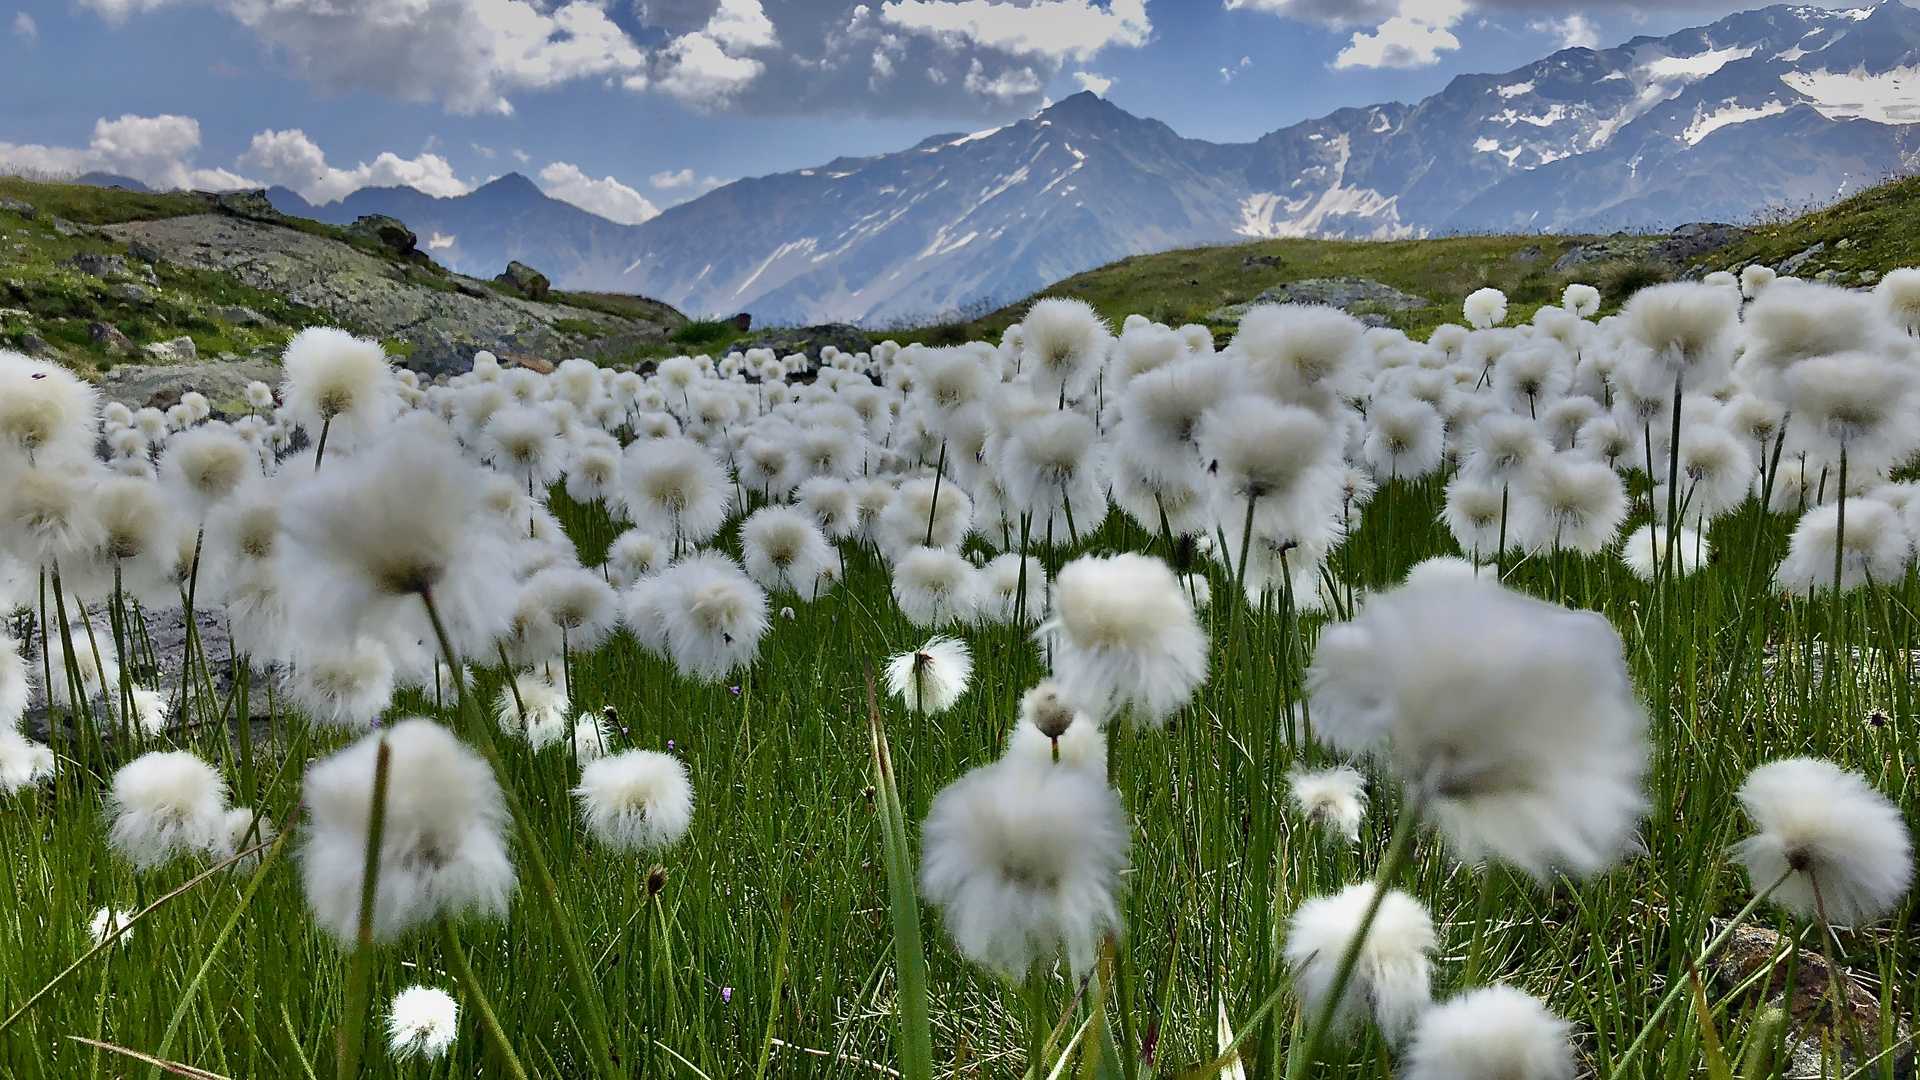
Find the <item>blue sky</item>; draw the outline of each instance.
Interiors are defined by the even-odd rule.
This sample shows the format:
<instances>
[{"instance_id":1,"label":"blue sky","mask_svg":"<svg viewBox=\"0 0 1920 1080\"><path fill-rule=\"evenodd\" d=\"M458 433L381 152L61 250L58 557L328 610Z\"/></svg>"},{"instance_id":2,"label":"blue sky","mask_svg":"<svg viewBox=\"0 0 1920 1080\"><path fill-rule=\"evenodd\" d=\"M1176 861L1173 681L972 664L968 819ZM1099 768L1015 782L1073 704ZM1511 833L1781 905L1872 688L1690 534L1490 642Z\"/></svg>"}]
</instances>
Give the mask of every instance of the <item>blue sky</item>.
<instances>
[{"instance_id":1,"label":"blue sky","mask_svg":"<svg viewBox=\"0 0 1920 1080\"><path fill-rule=\"evenodd\" d=\"M528 174L552 195L630 222L729 180L903 148L933 133L991 128L1087 86L1188 136L1238 142L1342 106L1422 98L1459 73L1506 70L1568 44L1611 46L1637 34L1665 34L1749 5L1707 0L972 0L28 0L0 13L0 165L58 173L107 168L159 186L215 187L283 183L322 203L369 184L407 183L435 194L456 194L510 170Z\"/></svg>"}]
</instances>

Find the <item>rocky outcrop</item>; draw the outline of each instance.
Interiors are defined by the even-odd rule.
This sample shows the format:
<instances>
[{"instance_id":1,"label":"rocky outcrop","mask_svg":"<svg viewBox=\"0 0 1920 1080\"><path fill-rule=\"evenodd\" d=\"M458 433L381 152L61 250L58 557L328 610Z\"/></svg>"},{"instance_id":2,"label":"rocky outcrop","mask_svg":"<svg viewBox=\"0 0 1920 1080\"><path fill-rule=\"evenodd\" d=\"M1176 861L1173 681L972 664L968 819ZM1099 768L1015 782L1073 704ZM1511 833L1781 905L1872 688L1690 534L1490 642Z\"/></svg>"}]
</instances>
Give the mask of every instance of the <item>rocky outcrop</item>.
<instances>
[{"instance_id":1,"label":"rocky outcrop","mask_svg":"<svg viewBox=\"0 0 1920 1080\"><path fill-rule=\"evenodd\" d=\"M1407 312L1428 306L1429 300L1366 277L1342 275L1302 279L1276 285L1261 292L1250 302L1217 308L1207 313L1203 320L1209 323L1235 327L1248 309L1259 304L1321 304L1339 308L1360 317L1370 325L1388 325L1387 313Z\"/></svg>"},{"instance_id":2,"label":"rocky outcrop","mask_svg":"<svg viewBox=\"0 0 1920 1080\"><path fill-rule=\"evenodd\" d=\"M134 409L149 406L164 408L178 402L186 392L195 391L205 396L217 412L244 413L244 392L250 382L261 381L277 387L282 377L280 366L268 360L255 359L223 362L209 362L178 365L122 365L107 371L97 383L105 400L120 402Z\"/></svg>"},{"instance_id":3,"label":"rocky outcrop","mask_svg":"<svg viewBox=\"0 0 1920 1080\"><path fill-rule=\"evenodd\" d=\"M1585 266L1621 261L1661 263L1677 271L1693 260L1733 244L1749 235L1749 230L1725 223L1698 222L1682 225L1665 235L1619 233L1572 248L1555 261L1552 268L1556 273L1575 273Z\"/></svg>"},{"instance_id":4,"label":"rocky outcrop","mask_svg":"<svg viewBox=\"0 0 1920 1080\"><path fill-rule=\"evenodd\" d=\"M107 226L103 233L181 267L227 273L247 285L284 295L293 302L317 309L357 332L410 347L409 366L429 376L467 370L474 352L484 349L509 359L524 357L554 361L573 356L596 357L667 342L668 328L660 322L505 295L478 282L449 275L428 264L375 254L348 243L247 216L255 207L243 199L223 212ZM370 234L380 236L380 226L369 226Z\"/></svg>"},{"instance_id":5,"label":"rocky outcrop","mask_svg":"<svg viewBox=\"0 0 1920 1080\"><path fill-rule=\"evenodd\" d=\"M769 348L782 357L802 352L818 363L823 346L831 345L848 354L871 351L871 341L865 332L851 325L835 323L798 328L768 330L734 343L728 351L743 351L753 348Z\"/></svg>"},{"instance_id":6,"label":"rocky outcrop","mask_svg":"<svg viewBox=\"0 0 1920 1080\"><path fill-rule=\"evenodd\" d=\"M542 301L547 299L551 286L549 279L542 273L518 261L509 261L505 272L493 279L497 283L503 285L529 300Z\"/></svg>"},{"instance_id":7,"label":"rocky outcrop","mask_svg":"<svg viewBox=\"0 0 1920 1080\"><path fill-rule=\"evenodd\" d=\"M362 216L343 230L348 238L366 241L398 257L410 258L417 253L417 235L402 222L392 217L374 214Z\"/></svg>"}]
</instances>

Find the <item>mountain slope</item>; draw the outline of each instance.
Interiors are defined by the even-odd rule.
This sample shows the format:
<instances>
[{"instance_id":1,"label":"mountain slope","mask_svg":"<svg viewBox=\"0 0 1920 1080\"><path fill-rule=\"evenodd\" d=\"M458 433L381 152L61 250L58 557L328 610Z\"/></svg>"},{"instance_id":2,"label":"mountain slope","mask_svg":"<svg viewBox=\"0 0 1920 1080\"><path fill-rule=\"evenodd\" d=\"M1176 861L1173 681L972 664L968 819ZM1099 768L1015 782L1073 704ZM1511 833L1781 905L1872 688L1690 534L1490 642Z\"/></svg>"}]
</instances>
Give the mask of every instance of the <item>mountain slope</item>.
<instances>
[{"instance_id":1,"label":"mountain slope","mask_svg":"<svg viewBox=\"0 0 1920 1080\"><path fill-rule=\"evenodd\" d=\"M1887 0L1854 10L1781 6L1749 11L1662 38L1640 37L1612 49L1567 49L1510 72L1459 76L1423 102L1343 109L1234 146L1189 139L1084 92L995 131L935 137L907 150L733 183L628 228L551 199L514 174L458 199L435 199L402 189L365 190L326 208L282 207L337 222L376 211L405 219L452 267L489 277L512 258L538 266L563 287L644 293L700 314L751 311L760 322L839 320L884 323L988 306L1128 255L1201 244L1294 237L1403 238L1486 231L1572 232L1668 226L1695 219L1743 220L1768 207L1831 200L1912 168L1920 151L1920 105L1909 89L1920 76L1920 11Z\"/></svg>"}]
</instances>

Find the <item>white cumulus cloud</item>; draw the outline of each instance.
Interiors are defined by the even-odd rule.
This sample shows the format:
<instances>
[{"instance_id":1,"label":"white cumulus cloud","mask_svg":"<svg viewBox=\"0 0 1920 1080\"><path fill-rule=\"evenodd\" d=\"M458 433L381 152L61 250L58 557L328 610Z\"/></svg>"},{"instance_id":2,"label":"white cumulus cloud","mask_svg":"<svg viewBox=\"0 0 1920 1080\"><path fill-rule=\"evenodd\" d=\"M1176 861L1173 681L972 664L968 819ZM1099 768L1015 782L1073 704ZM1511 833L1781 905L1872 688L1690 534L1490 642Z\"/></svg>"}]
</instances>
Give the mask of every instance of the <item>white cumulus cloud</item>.
<instances>
[{"instance_id":1,"label":"white cumulus cloud","mask_svg":"<svg viewBox=\"0 0 1920 1080\"><path fill-rule=\"evenodd\" d=\"M652 85L698 111L712 111L726 107L766 70L763 61L747 54L779 45L778 35L758 0L722 0L701 29L670 40L658 51Z\"/></svg>"},{"instance_id":2,"label":"white cumulus cloud","mask_svg":"<svg viewBox=\"0 0 1920 1080\"><path fill-rule=\"evenodd\" d=\"M258 186L254 180L226 170L199 168L192 163L201 141L200 125L193 117L165 114L148 118L127 113L116 120L97 119L89 145L84 148L0 143L0 166L52 174L75 174L98 170L127 176L158 189L230 190Z\"/></svg>"},{"instance_id":3,"label":"white cumulus cloud","mask_svg":"<svg viewBox=\"0 0 1920 1080\"><path fill-rule=\"evenodd\" d=\"M543 189L548 195L615 222L629 225L638 224L658 215L658 208L638 192L610 176L597 180L592 179L574 164L554 161L538 174Z\"/></svg>"},{"instance_id":4,"label":"white cumulus cloud","mask_svg":"<svg viewBox=\"0 0 1920 1080\"><path fill-rule=\"evenodd\" d=\"M630 77L644 70L648 58L596 1L576 0L556 6L519 0L213 0L221 9L281 51L295 69L325 93L368 91L408 100L437 101L453 113L512 112L509 93L542 89L589 77ZM187 0L80 0L115 23L137 12Z\"/></svg>"},{"instance_id":5,"label":"white cumulus cloud","mask_svg":"<svg viewBox=\"0 0 1920 1080\"><path fill-rule=\"evenodd\" d=\"M321 148L300 129L277 131L269 129L256 135L238 164L265 173L275 183L292 189L314 205L336 201L361 188L371 186L407 186L439 198L466 194L475 185L454 175L450 162L438 155L424 152L409 160L387 151L370 162L363 162L348 170L329 165Z\"/></svg>"},{"instance_id":6,"label":"white cumulus cloud","mask_svg":"<svg viewBox=\"0 0 1920 1080\"><path fill-rule=\"evenodd\" d=\"M1580 14L1573 14L1561 19L1544 19L1529 23L1527 29L1556 38L1559 48L1598 48L1600 43L1597 25L1589 18Z\"/></svg>"},{"instance_id":7,"label":"white cumulus cloud","mask_svg":"<svg viewBox=\"0 0 1920 1080\"><path fill-rule=\"evenodd\" d=\"M15 35L30 43L36 42L38 35L37 23L29 13L22 11L16 14L13 25L13 31Z\"/></svg>"},{"instance_id":8,"label":"white cumulus cloud","mask_svg":"<svg viewBox=\"0 0 1920 1080\"><path fill-rule=\"evenodd\" d=\"M1107 91L1113 84L1114 80L1095 73L1084 71L1073 72L1073 77L1080 90L1093 92L1097 96L1104 97Z\"/></svg>"},{"instance_id":9,"label":"white cumulus cloud","mask_svg":"<svg viewBox=\"0 0 1920 1080\"><path fill-rule=\"evenodd\" d=\"M1152 31L1144 0L1113 0L1104 8L1085 0L1040 0L1024 5L994 0L891 0L880 7L883 21L906 29L951 35L981 45L1016 53L1035 53L1083 60L1110 46L1138 47L1146 43Z\"/></svg>"},{"instance_id":10,"label":"white cumulus cloud","mask_svg":"<svg viewBox=\"0 0 1920 1080\"><path fill-rule=\"evenodd\" d=\"M1338 53L1333 63L1334 68L1408 68L1428 66L1437 62L1441 53L1460 49L1460 41L1450 31L1465 15L1465 0L1401 0L1398 13L1380 24L1372 32L1356 31L1349 45Z\"/></svg>"},{"instance_id":11,"label":"white cumulus cloud","mask_svg":"<svg viewBox=\"0 0 1920 1080\"><path fill-rule=\"evenodd\" d=\"M677 171L667 170L652 174L647 182L656 190L666 190L689 189L697 193L703 193L723 185L726 181L714 176L700 177L689 167Z\"/></svg>"}]
</instances>

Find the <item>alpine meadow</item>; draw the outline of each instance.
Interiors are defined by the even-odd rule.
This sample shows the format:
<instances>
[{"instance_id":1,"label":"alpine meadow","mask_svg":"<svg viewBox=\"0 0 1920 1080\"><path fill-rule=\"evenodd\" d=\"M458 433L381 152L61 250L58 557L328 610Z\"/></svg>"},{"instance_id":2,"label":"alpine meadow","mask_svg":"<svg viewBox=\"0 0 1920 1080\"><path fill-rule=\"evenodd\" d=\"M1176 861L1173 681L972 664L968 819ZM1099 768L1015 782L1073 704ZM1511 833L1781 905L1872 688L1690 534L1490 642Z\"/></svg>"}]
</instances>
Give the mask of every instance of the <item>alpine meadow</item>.
<instances>
[{"instance_id":1,"label":"alpine meadow","mask_svg":"<svg viewBox=\"0 0 1920 1080\"><path fill-rule=\"evenodd\" d=\"M0 33L0 1080L1920 1080L1920 118L1920 0L1744 6L1732 0L12 0Z\"/></svg>"},{"instance_id":2,"label":"alpine meadow","mask_svg":"<svg viewBox=\"0 0 1920 1080\"><path fill-rule=\"evenodd\" d=\"M1888 272L1870 292L1779 276L1759 266L1639 289L1611 316L1583 284L1516 326L1491 288L1422 341L1317 304L1254 305L1222 349L1206 327L1105 321L1078 299L1039 299L994 342L672 357L618 370L572 359L545 374L479 354L470 372L427 384L348 331L310 327L287 345L280 384L254 383L226 421L197 393L165 411L112 404L58 364L0 353L7 636L0 660L6 950L0 954L0 1070L11 1076L614 1077L835 1076L1601 1078L1909 1076L1918 955L1910 928L1919 485L1905 478L1920 441L1920 271Z\"/></svg>"}]
</instances>

